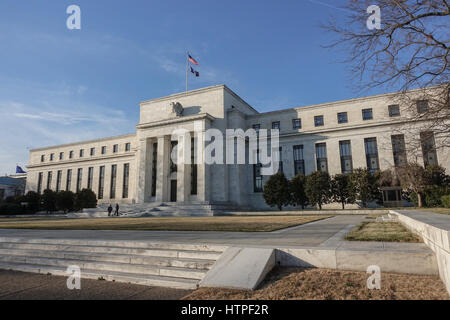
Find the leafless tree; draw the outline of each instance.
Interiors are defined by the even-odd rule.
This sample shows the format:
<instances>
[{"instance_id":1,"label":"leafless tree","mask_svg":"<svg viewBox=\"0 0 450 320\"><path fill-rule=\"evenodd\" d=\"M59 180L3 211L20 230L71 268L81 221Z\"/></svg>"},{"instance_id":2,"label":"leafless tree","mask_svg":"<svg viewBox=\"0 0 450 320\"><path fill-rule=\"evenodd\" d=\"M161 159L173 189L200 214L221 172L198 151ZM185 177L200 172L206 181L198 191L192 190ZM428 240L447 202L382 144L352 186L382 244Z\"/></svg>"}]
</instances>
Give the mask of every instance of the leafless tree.
<instances>
[{"instance_id":1,"label":"leafless tree","mask_svg":"<svg viewBox=\"0 0 450 320\"><path fill-rule=\"evenodd\" d=\"M402 118L410 124L411 133L416 131L433 132L436 139L436 148L450 148L450 69L449 65L450 27L450 8L448 0L379 0L375 3L371 0L348 0L339 12L340 17L332 17L329 23L322 27L336 35L336 42L324 45L335 50L341 47L347 52L347 58L343 61L349 65L353 83L358 90L362 91L381 87L386 90L400 92L392 98L392 104L398 104L402 111ZM381 29L369 29L366 22L371 14L366 11L371 4L375 4L380 8L381 18ZM421 142L407 147L421 150ZM425 108L422 101L428 101L428 108Z\"/></svg>"}]
</instances>

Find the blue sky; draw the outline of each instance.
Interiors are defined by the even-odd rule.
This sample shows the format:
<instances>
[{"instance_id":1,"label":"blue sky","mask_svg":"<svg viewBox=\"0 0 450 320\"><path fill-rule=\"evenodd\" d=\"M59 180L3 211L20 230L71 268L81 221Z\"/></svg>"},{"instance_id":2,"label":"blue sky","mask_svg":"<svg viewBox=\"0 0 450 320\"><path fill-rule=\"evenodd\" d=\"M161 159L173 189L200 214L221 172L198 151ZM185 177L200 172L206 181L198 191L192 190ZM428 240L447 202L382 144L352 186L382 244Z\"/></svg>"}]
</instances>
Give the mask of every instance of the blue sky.
<instances>
[{"instance_id":1,"label":"blue sky","mask_svg":"<svg viewBox=\"0 0 450 320\"><path fill-rule=\"evenodd\" d=\"M0 124L2 132L0 142L0 174L13 173L16 163L25 166L28 162L28 149L135 132L140 101L183 91L185 86L185 51L189 50L199 63L200 78L190 80L190 89L225 83L260 112L350 98L362 95L353 90L349 80L348 68L338 62L344 58L343 52L321 48L334 39L318 27L333 13L339 20L346 13L333 8L344 0L326 0L258 1L254 0L204 1L180 1L52 0L1 0L0 5ZM66 25L66 9L71 3L81 7L81 30L67 30Z\"/></svg>"}]
</instances>

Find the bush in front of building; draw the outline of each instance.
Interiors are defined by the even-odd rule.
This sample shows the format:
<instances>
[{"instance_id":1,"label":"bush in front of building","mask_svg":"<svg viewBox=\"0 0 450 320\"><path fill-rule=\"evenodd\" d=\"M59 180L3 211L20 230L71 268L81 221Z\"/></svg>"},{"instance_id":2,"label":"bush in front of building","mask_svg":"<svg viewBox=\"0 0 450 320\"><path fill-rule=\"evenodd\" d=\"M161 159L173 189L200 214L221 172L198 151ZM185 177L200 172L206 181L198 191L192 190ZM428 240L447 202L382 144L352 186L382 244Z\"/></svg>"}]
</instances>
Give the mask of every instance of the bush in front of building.
<instances>
[{"instance_id":1,"label":"bush in front of building","mask_svg":"<svg viewBox=\"0 0 450 320\"><path fill-rule=\"evenodd\" d=\"M450 208L450 194L448 195L442 196L441 199L442 205L446 208Z\"/></svg>"},{"instance_id":2,"label":"bush in front of building","mask_svg":"<svg viewBox=\"0 0 450 320\"><path fill-rule=\"evenodd\" d=\"M321 211L322 205L328 203L331 197L331 183L329 174L327 172L319 171L315 171L306 177L305 191L308 198L309 204L314 206L317 205Z\"/></svg>"},{"instance_id":3,"label":"bush in front of building","mask_svg":"<svg viewBox=\"0 0 450 320\"><path fill-rule=\"evenodd\" d=\"M42 210L46 211L48 213L53 212L57 210L56 199L57 201L57 193L49 189L45 189L47 190L44 190L42 195L41 198L41 202Z\"/></svg>"},{"instance_id":4,"label":"bush in front of building","mask_svg":"<svg viewBox=\"0 0 450 320\"><path fill-rule=\"evenodd\" d=\"M41 195L36 192L32 191L28 191L22 198L22 202L26 203L26 205L27 211L34 214L35 212L39 211L41 200Z\"/></svg>"},{"instance_id":5,"label":"bush in front of building","mask_svg":"<svg viewBox=\"0 0 450 320\"><path fill-rule=\"evenodd\" d=\"M358 168L353 170L349 177L349 187L356 200L360 201L363 207L367 207L370 202L380 199L380 190L378 186L378 175L373 174L368 168Z\"/></svg>"},{"instance_id":6,"label":"bush in front of building","mask_svg":"<svg viewBox=\"0 0 450 320\"><path fill-rule=\"evenodd\" d=\"M355 191L352 187L350 181L350 176L347 174L337 174L332 178L331 183L331 189L332 197L334 201L339 203L342 205L342 209L345 209L345 204L350 204L355 203L356 197Z\"/></svg>"},{"instance_id":7,"label":"bush in front of building","mask_svg":"<svg viewBox=\"0 0 450 320\"><path fill-rule=\"evenodd\" d=\"M4 202L0 203L0 215L19 215L24 213L24 209L23 208L20 204L15 203L11 203Z\"/></svg>"},{"instance_id":8,"label":"bush in front of building","mask_svg":"<svg viewBox=\"0 0 450 320\"><path fill-rule=\"evenodd\" d=\"M271 207L275 206L281 211L283 206L290 204L290 193L289 182L286 178L283 173L276 173L270 177L264 186L263 195L265 202Z\"/></svg>"},{"instance_id":9,"label":"bush in front of building","mask_svg":"<svg viewBox=\"0 0 450 320\"><path fill-rule=\"evenodd\" d=\"M298 174L290 180L289 184L291 200L290 203L291 204L295 206L301 206L302 210L308 205L308 198L306 194L305 188L306 184L306 177L302 174Z\"/></svg>"},{"instance_id":10,"label":"bush in front of building","mask_svg":"<svg viewBox=\"0 0 450 320\"><path fill-rule=\"evenodd\" d=\"M82 189L82 190L76 193L75 196L75 205L74 203L75 210L81 210L85 208L96 208L97 204L97 199L96 195L92 190L88 189Z\"/></svg>"},{"instance_id":11,"label":"bush in front of building","mask_svg":"<svg viewBox=\"0 0 450 320\"><path fill-rule=\"evenodd\" d=\"M75 204L75 195L73 192L69 191L58 191L56 195L56 205L57 209L66 213L74 210Z\"/></svg>"}]
</instances>

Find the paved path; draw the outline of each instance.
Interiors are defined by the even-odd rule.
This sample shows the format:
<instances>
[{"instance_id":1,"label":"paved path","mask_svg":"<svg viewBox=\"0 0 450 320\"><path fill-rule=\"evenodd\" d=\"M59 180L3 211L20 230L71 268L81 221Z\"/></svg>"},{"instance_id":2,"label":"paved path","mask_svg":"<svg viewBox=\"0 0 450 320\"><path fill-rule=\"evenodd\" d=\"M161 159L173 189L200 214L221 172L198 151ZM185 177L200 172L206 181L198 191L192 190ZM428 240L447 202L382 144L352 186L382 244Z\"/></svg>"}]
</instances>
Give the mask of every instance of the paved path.
<instances>
[{"instance_id":1,"label":"paved path","mask_svg":"<svg viewBox=\"0 0 450 320\"><path fill-rule=\"evenodd\" d=\"M79 230L38 230L0 229L0 237L18 237L39 238L56 239L60 238L73 239L110 240L162 241L178 242L183 243L196 243L234 245L254 245L283 247L284 246L318 246L325 241L349 225L358 225L365 217L364 215L360 216L350 215L348 216L337 216L299 226L272 232L244 232L190 231L131 231Z\"/></svg>"},{"instance_id":2,"label":"paved path","mask_svg":"<svg viewBox=\"0 0 450 320\"><path fill-rule=\"evenodd\" d=\"M435 213L430 211L408 210L394 210L404 215L432 226L445 230L450 231L450 215L444 214Z\"/></svg>"}]
</instances>

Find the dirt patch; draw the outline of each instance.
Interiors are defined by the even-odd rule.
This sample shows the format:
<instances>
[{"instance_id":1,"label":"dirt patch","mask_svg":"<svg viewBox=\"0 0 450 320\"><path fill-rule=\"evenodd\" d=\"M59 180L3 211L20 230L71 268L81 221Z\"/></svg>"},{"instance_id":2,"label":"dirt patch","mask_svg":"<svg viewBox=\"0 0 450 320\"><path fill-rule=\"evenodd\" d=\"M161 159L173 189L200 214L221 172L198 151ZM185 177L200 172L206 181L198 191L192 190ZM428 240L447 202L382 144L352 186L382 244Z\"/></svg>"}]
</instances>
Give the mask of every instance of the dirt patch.
<instances>
[{"instance_id":1,"label":"dirt patch","mask_svg":"<svg viewBox=\"0 0 450 320\"><path fill-rule=\"evenodd\" d=\"M259 289L254 291L207 288L201 288L184 297L185 300L234 300L243 299L258 300L262 299L275 300L286 300L290 299L307 300L449 300L450 298L443 284L438 276L407 275L403 274L381 273L381 290L367 290L366 282L369 275L364 272L344 271L325 269L281 268L270 273L267 279Z\"/></svg>"},{"instance_id":2,"label":"dirt patch","mask_svg":"<svg viewBox=\"0 0 450 320\"><path fill-rule=\"evenodd\" d=\"M410 231L398 222L382 222L368 221L364 221L354 228L345 236L345 240L352 241L373 241L396 242L416 242L414 243L422 242L422 239L418 236Z\"/></svg>"}]
</instances>

